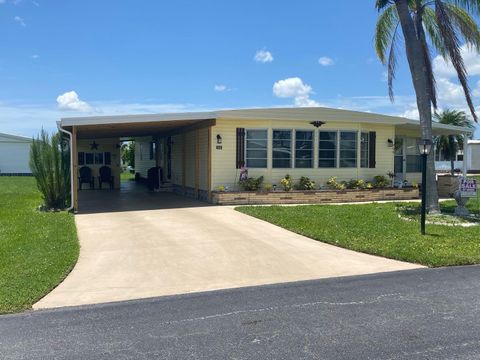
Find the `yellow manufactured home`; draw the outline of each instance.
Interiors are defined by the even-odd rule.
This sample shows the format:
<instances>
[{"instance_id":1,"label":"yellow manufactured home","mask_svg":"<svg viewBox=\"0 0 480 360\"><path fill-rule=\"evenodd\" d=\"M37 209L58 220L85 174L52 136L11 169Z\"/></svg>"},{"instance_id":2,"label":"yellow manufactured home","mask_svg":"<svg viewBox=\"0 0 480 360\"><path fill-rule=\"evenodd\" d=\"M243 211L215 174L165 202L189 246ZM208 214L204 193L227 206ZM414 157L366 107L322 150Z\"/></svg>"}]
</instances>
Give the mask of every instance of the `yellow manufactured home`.
<instances>
[{"instance_id":1,"label":"yellow manufactured home","mask_svg":"<svg viewBox=\"0 0 480 360\"><path fill-rule=\"evenodd\" d=\"M340 180L362 179L370 180L376 175L395 174L396 183L420 181L420 159L417 148L417 141L420 136L419 121L377 114L317 107L313 108L273 108L230 110L207 112L65 118L59 122L59 128L71 136L73 193L75 208L78 208L78 187L86 188L82 181L80 172L88 168L93 180L87 185L98 189L102 171L107 174L114 189L120 189L121 156L120 152L121 142L135 140L135 169L138 180L155 177L154 190L170 191L203 200L211 201L211 192L217 189L239 190L240 169L246 168L250 177L264 177L264 183L275 185L288 173L294 181L305 175L316 182L317 186L323 186L330 177L335 176ZM433 135L448 134L459 134L470 135L470 129L433 123Z\"/></svg>"}]
</instances>

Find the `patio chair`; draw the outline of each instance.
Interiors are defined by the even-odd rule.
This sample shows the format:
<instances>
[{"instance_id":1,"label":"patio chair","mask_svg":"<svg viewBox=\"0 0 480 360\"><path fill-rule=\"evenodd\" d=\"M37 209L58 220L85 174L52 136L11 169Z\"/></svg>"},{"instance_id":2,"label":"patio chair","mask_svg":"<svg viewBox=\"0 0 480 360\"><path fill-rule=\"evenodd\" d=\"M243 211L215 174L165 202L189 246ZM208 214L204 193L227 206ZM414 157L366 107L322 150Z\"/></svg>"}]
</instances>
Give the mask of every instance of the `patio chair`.
<instances>
[{"instance_id":1,"label":"patio chair","mask_svg":"<svg viewBox=\"0 0 480 360\"><path fill-rule=\"evenodd\" d=\"M94 189L94 178L92 175L92 169L86 166L84 166L79 169L79 190L83 189L82 188L82 183L86 183L90 185L90 189Z\"/></svg>"},{"instance_id":2,"label":"patio chair","mask_svg":"<svg viewBox=\"0 0 480 360\"><path fill-rule=\"evenodd\" d=\"M111 168L107 166L101 166L99 170L99 175L98 180L99 184L99 188L102 189L102 185L104 182L109 184L111 189L115 188L114 187L114 177L112 174Z\"/></svg>"}]
</instances>

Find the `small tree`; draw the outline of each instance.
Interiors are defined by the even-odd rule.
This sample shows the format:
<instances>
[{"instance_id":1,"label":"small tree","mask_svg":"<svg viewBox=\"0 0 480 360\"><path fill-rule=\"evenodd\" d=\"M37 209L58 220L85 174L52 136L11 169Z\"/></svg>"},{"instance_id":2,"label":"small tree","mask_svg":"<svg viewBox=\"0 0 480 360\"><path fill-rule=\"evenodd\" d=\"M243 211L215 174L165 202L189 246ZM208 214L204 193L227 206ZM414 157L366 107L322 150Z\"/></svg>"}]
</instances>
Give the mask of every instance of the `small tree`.
<instances>
[{"instance_id":1,"label":"small tree","mask_svg":"<svg viewBox=\"0 0 480 360\"><path fill-rule=\"evenodd\" d=\"M47 132L42 129L41 133L32 142L30 153L30 168L36 180L37 186L42 195L45 208L50 209L64 209L67 205L70 195L70 169L68 148L60 133L49 136Z\"/></svg>"},{"instance_id":2,"label":"small tree","mask_svg":"<svg viewBox=\"0 0 480 360\"><path fill-rule=\"evenodd\" d=\"M123 163L128 165L132 167L133 169L135 166L135 144L133 141L129 141L122 144L121 151L122 149L122 159Z\"/></svg>"},{"instance_id":3,"label":"small tree","mask_svg":"<svg viewBox=\"0 0 480 360\"><path fill-rule=\"evenodd\" d=\"M444 155L446 160L450 160L451 168L451 175L453 176L455 172L454 162L457 152L464 149L464 139L463 135L442 135L435 138L435 147L437 152L442 152ZM470 128L473 130L475 127L472 121L468 117L464 111L452 110L447 109L440 113L435 113L434 117L437 122L444 124Z\"/></svg>"}]
</instances>

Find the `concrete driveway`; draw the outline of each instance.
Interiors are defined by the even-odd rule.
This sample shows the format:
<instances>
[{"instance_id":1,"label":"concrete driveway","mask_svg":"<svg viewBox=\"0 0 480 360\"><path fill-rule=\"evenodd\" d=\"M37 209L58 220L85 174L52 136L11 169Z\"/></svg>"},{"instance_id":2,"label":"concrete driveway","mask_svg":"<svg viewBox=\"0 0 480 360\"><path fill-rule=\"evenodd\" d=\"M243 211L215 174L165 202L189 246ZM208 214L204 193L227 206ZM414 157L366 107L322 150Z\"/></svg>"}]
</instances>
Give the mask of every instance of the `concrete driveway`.
<instances>
[{"instance_id":1,"label":"concrete driveway","mask_svg":"<svg viewBox=\"0 0 480 360\"><path fill-rule=\"evenodd\" d=\"M93 212L79 214L75 216L81 248L79 260L72 272L57 288L33 306L36 309L99 303L228 288L390 271L412 269L420 266L354 252L309 239L268 223L240 213L229 207L209 206L171 194L157 194L164 208L156 209L110 212ZM136 202L146 201L140 193L136 195ZM104 204L108 202L97 200Z\"/></svg>"}]
</instances>

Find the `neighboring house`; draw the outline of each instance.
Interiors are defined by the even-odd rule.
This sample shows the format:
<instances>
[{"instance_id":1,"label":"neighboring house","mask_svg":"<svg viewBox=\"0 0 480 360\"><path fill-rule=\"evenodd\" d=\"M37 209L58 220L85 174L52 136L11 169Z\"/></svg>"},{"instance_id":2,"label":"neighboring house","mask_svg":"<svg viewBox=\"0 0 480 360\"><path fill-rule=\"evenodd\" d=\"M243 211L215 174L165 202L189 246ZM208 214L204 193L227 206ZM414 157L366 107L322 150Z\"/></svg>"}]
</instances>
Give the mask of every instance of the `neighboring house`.
<instances>
[{"instance_id":1,"label":"neighboring house","mask_svg":"<svg viewBox=\"0 0 480 360\"><path fill-rule=\"evenodd\" d=\"M0 176L5 175L30 175L31 173L29 166L29 161L30 147L32 142L31 138L3 133L0 133Z\"/></svg>"},{"instance_id":2,"label":"neighboring house","mask_svg":"<svg viewBox=\"0 0 480 360\"><path fill-rule=\"evenodd\" d=\"M480 140L467 140L467 160L464 165L464 150L459 150L456 155L454 161L454 168L463 171L465 165L468 173L474 173L472 174L480 173ZM451 172L451 164L450 160L446 158L442 152L435 152L435 167L438 172Z\"/></svg>"},{"instance_id":3,"label":"neighboring house","mask_svg":"<svg viewBox=\"0 0 480 360\"><path fill-rule=\"evenodd\" d=\"M250 177L264 176L264 183L277 184L288 173L296 181L302 176L308 176L319 185L324 185L331 176L337 176L338 180L362 179L370 180L376 175L385 175L393 170L397 181L421 182L421 163L417 148L417 142L420 132L419 121L377 114L317 107L319 108L278 108L231 110L207 112L65 118L59 123L62 128L73 133L73 148L91 160L82 164L96 166L97 153L109 153L111 165L114 169L115 187L119 187L120 150L119 145L124 139L134 139L136 143L135 162L138 175L146 178L148 169L157 166L163 169L163 182L169 183L174 192L205 200L211 200L211 192L220 186L237 190L241 166L246 165ZM470 129L433 123L433 135L470 134ZM78 156L74 156L74 171L79 172ZM91 144L100 144L95 149Z\"/></svg>"},{"instance_id":4,"label":"neighboring house","mask_svg":"<svg viewBox=\"0 0 480 360\"><path fill-rule=\"evenodd\" d=\"M479 174L480 172L480 140L470 140L468 141L467 150L467 167L468 171L472 173Z\"/></svg>"}]
</instances>

